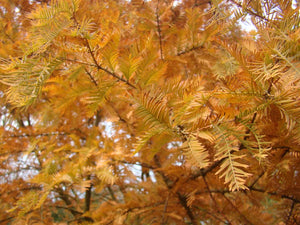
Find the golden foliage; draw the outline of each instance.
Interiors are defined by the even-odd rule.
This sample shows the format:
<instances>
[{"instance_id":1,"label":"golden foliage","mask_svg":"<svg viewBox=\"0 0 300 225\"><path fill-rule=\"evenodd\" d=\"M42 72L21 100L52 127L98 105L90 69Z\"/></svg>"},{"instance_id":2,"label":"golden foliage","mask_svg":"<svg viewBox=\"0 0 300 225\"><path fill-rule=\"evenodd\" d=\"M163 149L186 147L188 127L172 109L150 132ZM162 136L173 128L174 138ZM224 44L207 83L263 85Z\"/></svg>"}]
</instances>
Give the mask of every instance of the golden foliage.
<instances>
[{"instance_id":1,"label":"golden foliage","mask_svg":"<svg viewBox=\"0 0 300 225\"><path fill-rule=\"evenodd\" d=\"M262 1L211 0L195 1L190 0L178 1L124 1L34 0L14 1L2 0L0 10L0 91L0 139L0 224L15 224L182 224L298 224L300 220L298 215L300 201L299 182L300 107L299 102L300 47L299 6L293 1L274 0ZM252 32L245 29L245 22L253 26Z\"/></svg>"}]
</instances>

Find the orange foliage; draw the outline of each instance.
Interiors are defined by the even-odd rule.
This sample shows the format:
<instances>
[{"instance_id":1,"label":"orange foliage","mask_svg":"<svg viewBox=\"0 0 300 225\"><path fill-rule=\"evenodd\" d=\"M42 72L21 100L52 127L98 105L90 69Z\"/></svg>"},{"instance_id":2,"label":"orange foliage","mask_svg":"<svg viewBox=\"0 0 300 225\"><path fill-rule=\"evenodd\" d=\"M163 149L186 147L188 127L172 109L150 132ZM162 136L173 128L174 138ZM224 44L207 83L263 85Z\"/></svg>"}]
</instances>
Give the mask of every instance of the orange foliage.
<instances>
[{"instance_id":1,"label":"orange foliage","mask_svg":"<svg viewBox=\"0 0 300 225\"><path fill-rule=\"evenodd\" d=\"M300 224L300 197L299 160L300 120L299 85L300 65L299 4L284 0L240 1L204 0L161 1L123 0L57 0L49 1L27 0L18 1L0 0L0 101L1 107L0 138L0 224L194 224ZM253 26L252 32L245 29L247 23Z\"/></svg>"}]
</instances>

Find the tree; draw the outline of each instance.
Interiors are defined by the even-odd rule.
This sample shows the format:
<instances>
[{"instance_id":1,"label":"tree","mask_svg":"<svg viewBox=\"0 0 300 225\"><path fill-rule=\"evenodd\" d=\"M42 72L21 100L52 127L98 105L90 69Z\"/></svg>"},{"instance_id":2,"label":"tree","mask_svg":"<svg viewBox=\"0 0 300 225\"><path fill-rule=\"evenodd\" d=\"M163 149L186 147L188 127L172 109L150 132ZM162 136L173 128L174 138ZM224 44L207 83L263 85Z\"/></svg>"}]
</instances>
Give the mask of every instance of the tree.
<instances>
[{"instance_id":1,"label":"tree","mask_svg":"<svg viewBox=\"0 0 300 225\"><path fill-rule=\"evenodd\" d=\"M286 0L243 1L233 0L185 0L179 1L105 0L101 1L87 0L31 0L15 1L1 0L0 80L1 84L0 205L0 224L11 224L142 224L299 224L300 199L299 178L300 103L299 98L300 53L299 2ZM255 28L249 32L243 27L251 22Z\"/></svg>"}]
</instances>

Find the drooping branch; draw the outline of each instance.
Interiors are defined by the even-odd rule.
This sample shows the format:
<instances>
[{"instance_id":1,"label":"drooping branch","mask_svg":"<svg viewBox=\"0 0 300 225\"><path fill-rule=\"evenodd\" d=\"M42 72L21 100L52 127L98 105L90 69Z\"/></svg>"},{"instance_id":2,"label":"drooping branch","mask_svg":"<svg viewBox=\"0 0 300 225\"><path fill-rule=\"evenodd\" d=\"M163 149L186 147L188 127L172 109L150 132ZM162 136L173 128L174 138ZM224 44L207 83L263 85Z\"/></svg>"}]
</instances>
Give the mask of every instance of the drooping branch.
<instances>
[{"instance_id":1,"label":"drooping branch","mask_svg":"<svg viewBox=\"0 0 300 225\"><path fill-rule=\"evenodd\" d=\"M265 171L262 171L258 176L253 182L250 186L251 187L253 187L265 173Z\"/></svg>"},{"instance_id":2,"label":"drooping branch","mask_svg":"<svg viewBox=\"0 0 300 225\"><path fill-rule=\"evenodd\" d=\"M83 213L71 208L63 206L58 205L53 207L56 207L54 208L63 209L69 211L74 215L82 215Z\"/></svg>"}]
</instances>

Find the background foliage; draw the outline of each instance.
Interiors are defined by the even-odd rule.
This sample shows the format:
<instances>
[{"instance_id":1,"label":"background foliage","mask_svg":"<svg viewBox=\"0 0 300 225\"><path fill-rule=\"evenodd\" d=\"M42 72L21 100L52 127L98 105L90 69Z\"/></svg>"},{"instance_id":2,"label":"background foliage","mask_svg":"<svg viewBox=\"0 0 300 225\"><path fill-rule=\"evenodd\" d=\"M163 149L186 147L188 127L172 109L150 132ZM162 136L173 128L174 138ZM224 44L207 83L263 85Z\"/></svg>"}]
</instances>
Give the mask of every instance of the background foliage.
<instances>
[{"instance_id":1,"label":"background foliage","mask_svg":"<svg viewBox=\"0 0 300 225\"><path fill-rule=\"evenodd\" d=\"M0 134L0 224L230 224L300 224L300 184L299 173L300 107L299 98L300 53L299 2L286 0L227 0L158 0L152 1L96 0L0 0L0 98L1 109ZM250 32L244 27L250 24L254 27Z\"/></svg>"}]
</instances>

